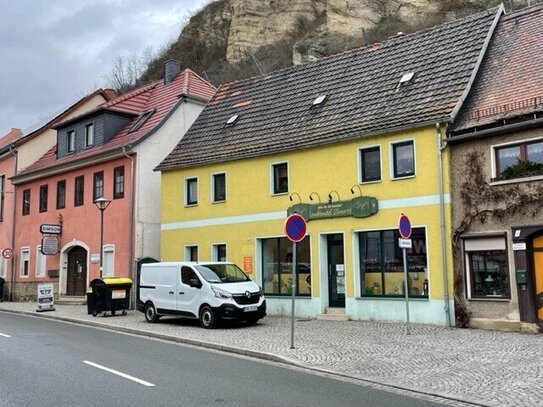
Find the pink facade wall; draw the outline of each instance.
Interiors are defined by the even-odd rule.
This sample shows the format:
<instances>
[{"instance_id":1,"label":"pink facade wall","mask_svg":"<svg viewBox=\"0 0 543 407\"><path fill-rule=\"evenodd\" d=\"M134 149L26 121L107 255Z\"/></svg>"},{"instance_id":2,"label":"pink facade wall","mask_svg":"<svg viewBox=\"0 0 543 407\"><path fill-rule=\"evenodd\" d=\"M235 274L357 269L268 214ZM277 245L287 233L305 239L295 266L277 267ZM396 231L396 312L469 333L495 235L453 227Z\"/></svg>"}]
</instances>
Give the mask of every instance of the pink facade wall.
<instances>
[{"instance_id":1,"label":"pink facade wall","mask_svg":"<svg viewBox=\"0 0 543 407\"><path fill-rule=\"evenodd\" d=\"M94 279L99 277L99 262L91 262L91 254L100 254L100 212L93 202L93 174L100 171L104 172L104 197L112 201L104 213L104 245L114 244L115 250L115 276L132 276L133 268L130 264L131 240L130 236L132 215L131 205L132 189L131 163L130 159L123 157L117 159L47 177L17 186L16 197L15 279L16 283L38 283L51 281L58 284L57 288L62 295L67 287L65 281L67 270L67 254L72 247L81 246L87 250L87 265L86 287ZM62 221L62 233L59 240L59 254L46 256L46 272L44 277L36 277L36 260L37 246L41 244L40 224L58 224ZM124 165L124 198L113 199L114 168ZM74 207L75 178L84 175L84 205ZM65 208L57 210L57 182L61 180L66 180L66 199ZM30 248L28 277L21 277L21 250L24 246ZM40 186L48 184L48 207L46 212L39 213ZM30 215L22 215L22 196L25 189L30 189ZM59 270L59 277L49 277L47 270Z\"/></svg>"},{"instance_id":2,"label":"pink facade wall","mask_svg":"<svg viewBox=\"0 0 543 407\"><path fill-rule=\"evenodd\" d=\"M13 227L14 188L9 179L13 174L15 169L15 158L11 153L7 153L2 157L0 157L0 175L4 175L4 205L2 217L0 224L0 251L6 248L12 248L13 243L12 239ZM0 277L6 278L4 279L9 281L11 270L11 260L4 261L0 256ZM8 293L8 288L5 288L5 293Z\"/></svg>"}]
</instances>

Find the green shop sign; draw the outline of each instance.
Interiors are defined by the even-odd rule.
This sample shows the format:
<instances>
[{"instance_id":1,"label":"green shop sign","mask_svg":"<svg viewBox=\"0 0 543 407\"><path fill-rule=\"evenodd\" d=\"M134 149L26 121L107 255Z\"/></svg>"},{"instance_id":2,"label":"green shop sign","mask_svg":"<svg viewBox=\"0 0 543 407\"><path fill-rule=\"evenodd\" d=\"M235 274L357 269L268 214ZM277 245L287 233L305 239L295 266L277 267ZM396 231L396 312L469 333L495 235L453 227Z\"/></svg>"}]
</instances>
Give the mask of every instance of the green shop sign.
<instances>
[{"instance_id":1,"label":"green shop sign","mask_svg":"<svg viewBox=\"0 0 543 407\"><path fill-rule=\"evenodd\" d=\"M348 201L341 201L325 204L321 203L317 204L295 204L287 209L288 214L297 213L304 217L306 221L317 219L322 219L340 217L348 217L350 216L359 218L368 217L378 212L378 203L377 199L373 197L361 196Z\"/></svg>"}]
</instances>

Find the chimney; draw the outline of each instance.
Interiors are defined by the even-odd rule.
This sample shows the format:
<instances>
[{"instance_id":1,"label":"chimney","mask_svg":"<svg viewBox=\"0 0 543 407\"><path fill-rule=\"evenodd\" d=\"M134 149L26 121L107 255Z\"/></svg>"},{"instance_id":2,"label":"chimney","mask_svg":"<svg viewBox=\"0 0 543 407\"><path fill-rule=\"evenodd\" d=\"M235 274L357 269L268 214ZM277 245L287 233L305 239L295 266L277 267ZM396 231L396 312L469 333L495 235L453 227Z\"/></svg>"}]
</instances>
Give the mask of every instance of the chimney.
<instances>
[{"instance_id":1,"label":"chimney","mask_svg":"<svg viewBox=\"0 0 543 407\"><path fill-rule=\"evenodd\" d=\"M174 80L177 75L181 70L181 62L177 60L173 59L170 59L165 62L164 69L164 84L168 84Z\"/></svg>"}]
</instances>

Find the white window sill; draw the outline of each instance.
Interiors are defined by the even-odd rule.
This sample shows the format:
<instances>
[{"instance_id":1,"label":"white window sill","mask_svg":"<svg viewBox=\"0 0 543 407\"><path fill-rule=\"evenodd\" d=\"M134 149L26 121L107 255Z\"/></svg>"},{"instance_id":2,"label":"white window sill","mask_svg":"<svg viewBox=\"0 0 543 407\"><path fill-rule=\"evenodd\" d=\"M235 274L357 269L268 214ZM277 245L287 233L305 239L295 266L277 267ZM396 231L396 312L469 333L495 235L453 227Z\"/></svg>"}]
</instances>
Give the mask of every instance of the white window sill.
<instances>
[{"instance_id":1,"label":"white window sill","mask_svg":"<svg viewBox=\"0 0 543 407\"><path fill-rule=\"evenodd\" d=\"M494 297L488 297L482 298L484 297L478 298L468 298L468 301L481 302L487 302L491 301L498 302L510 302L511 300L512 299L501 297L502 296L498 296Z\"/></svg>"},{"instance_id":2,"label":"white window sill","mask_svg":"<svg viewBox=\"0 0 543 407\"><path fill-rule=\"evenodd\" d=\"M289 194L288 192L283 192L279 193L272 193L271 195L272 197L277 196L285 196Z\"/></svg>"},{"instance_id":3,"label":"white window sill","mask_svg":"<svg viewBox=\"0 0 543 407\"><path fill-rule=\"evenodd\" d=\"M495 186L511 184L529 182L538 181L543 180L543 175L537 175L539 176L526 177L522 178L518 178L500 181L496 181L490 182L490 186Z\"/></svg>"},{"instance_id":4,"label":"white window sill","mask_svg":"<svg viewBox=\"0 0 543 407\"><path fill-rule=\"evenodd\" d=\"M406 176L402 177L399 177L391 178L391 181L398 181L408 179L412 179L416 177L416 173L415 175Z\"/></svg>"},{"instance_id":5,"label":"white window sill","mask_svg":"<svg viewBox=\"0 0 543 407\"><path fill-rule=\"evenodd\" d=\"M380 180L370 181L360 181L359 184L362 185L375 184L382 183L382 179L378 179Z\"/></svg>"}]
</instances>

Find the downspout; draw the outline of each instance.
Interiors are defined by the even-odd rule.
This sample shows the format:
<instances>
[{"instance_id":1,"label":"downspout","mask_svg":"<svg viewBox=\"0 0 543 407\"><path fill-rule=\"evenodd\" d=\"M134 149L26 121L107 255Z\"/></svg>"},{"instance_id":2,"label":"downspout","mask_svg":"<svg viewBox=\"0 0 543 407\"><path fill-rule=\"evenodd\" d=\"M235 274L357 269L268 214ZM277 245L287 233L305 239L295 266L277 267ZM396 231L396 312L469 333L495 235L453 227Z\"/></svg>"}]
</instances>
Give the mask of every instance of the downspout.
<instances>
[{"instance_id":1,"label":"downspout","mask_svg":"<svg viewBox=\"0 0 543 407\"><path fill-rule=\"evenodd\" d=\"M16 186L12 181L13 191L13 201L12 220L11 243L11 248L15 251L15 230L16 212L17 208L16 203ZM10 288L9 301L13 301L14 299L15 272L15 252L11 260L11 265ZM11 145L9 151L14 157L14 169L13 174L16 175L17 173L18 157L17 150Z\"/></svg>"},{"instance_id":2,"label":"downspout","mask_svg":"<svg viewBox=\"0 0 543 407\"><path fill-rule=\"evenodd\" d=\"M127 148L126 146L122 148L123 155L131 161L130 170L132 184L131 188L130 203L130 211L129 234L129 249L128 270L130 270L131 280L132 278L133 284L132 309L135 309L135 302L136 276L134 254L134 233L135 211L135 188L136 184L135 167L135 163L134 158L127 153Z\"/></svg>"},{"instance_id":3,"label":"downspout","mask_svg":"<svg viewBox=\"0 0 543 407\"><path fill-rule=\"evenodd\" d=\"M442 264L442 273L444 296L444 308L446 316L446 325L449 327L453 326L451 322L451 317L449 291L446 249L447 251L446 238L445 211L445 204L443 174L443 152L447 146L447 141L442 139L441 127L440 123L436 123L437 144L438 158L438 177L439 199L440 221L441 258Z\"/></svg>"}]
</instances>

